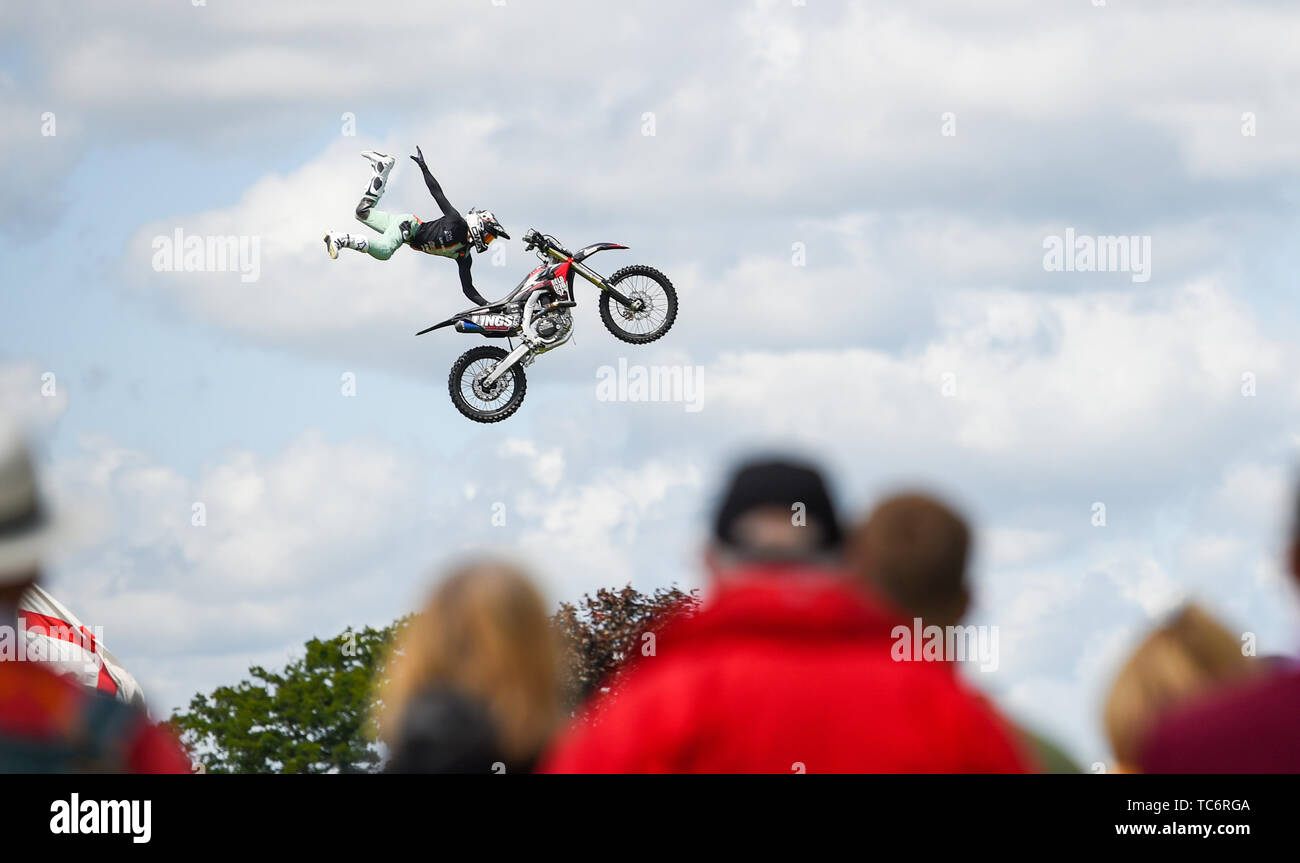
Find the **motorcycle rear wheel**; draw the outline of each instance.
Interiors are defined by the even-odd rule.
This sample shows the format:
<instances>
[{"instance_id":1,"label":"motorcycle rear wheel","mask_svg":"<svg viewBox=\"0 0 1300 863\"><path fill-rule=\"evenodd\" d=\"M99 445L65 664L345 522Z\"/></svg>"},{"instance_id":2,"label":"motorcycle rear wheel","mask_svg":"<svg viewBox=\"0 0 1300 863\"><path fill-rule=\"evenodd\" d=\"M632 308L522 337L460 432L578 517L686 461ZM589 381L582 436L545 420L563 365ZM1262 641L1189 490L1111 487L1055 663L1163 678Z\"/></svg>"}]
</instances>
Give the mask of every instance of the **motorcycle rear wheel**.
<instances>
[{"instance_id":1,"label":"motorcycle rear wheel","mask_svg":"<svg viewBox=\"0 0 1300 863\"><path fill-rule=\"evenodd\" d=\"M491 390L485 389L480 382L508 352L497 346L483 345L468 350L457 359L451 369L448 381L450 398L459 412L466 417L479 423L493 423L506 419L515 413L522 403L526 390L526 379L523 368L518 364L514 365L499 379Z\"/></svg>"}]
</instances>

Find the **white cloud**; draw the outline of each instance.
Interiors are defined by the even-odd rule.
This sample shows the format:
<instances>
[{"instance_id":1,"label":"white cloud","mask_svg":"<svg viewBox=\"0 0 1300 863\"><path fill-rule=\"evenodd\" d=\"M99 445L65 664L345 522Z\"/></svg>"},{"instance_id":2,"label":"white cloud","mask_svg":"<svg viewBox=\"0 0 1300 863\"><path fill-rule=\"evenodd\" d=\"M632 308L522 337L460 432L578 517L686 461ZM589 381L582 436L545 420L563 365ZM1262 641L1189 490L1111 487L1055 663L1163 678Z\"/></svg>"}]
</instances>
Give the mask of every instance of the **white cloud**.
<instances>
[{"instance_id":1,"label":"white cloud","mask_svg":"<svg viewBox=\"0 0 1300 863\"><path fill-rule=\"evenodd\" d=\"M1014 568L1039 560L1061 549L1063 537L1056 532L1009 527L986 530L976 546L987 566L995 568Z\"/></svg>"},{"instance_id":2,"label":"white cloud","mask_svg":"<svg viewBox=\"0 0 1300 863\"><path fill-rule=\"evenodd\" d=\"M564 475L564 457L562 449L558 446L541 451L534 441L516 438L508 438L498 448L498 454L504 457L517 457L525 460L529 475L538 483L549 490L554 490Z\"/></svg>"}]
</instances>

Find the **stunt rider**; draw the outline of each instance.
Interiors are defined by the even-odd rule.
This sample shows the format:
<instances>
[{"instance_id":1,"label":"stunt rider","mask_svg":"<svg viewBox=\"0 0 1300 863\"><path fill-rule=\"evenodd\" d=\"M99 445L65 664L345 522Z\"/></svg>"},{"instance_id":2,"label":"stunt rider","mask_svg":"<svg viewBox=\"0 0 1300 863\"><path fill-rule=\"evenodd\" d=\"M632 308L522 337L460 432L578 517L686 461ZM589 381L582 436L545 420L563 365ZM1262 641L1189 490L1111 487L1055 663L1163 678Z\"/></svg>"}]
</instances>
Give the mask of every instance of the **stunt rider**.
<instances>
[{"instance_id":1,"label":"stunt rider","mask_svg":"<svg viewBox=\"0 0 1300 863\"><path fill-rule=\"evenodd\" d=\"M325 234L324 241L329 255L336 260L341 247L368 253L379 260L387 260L404 242L421 252L456 259L462 288L466 297L480 307L489 303L474 287L471 275L471 248L482 254L496 237L511 239L491 211L470 209L463 217L450 203L426 165L422 152L417 145L417 154L410 157L420 168L429 191L444 214L434 221L424 222L412 214L391 214L374 209L385 189L388 176L396 161L393 157L374 151L366 151L361 154L371 162L374 173L356 209L356 218L382 236L375 238L332 232Z\"/></svg>"}]
</instances>

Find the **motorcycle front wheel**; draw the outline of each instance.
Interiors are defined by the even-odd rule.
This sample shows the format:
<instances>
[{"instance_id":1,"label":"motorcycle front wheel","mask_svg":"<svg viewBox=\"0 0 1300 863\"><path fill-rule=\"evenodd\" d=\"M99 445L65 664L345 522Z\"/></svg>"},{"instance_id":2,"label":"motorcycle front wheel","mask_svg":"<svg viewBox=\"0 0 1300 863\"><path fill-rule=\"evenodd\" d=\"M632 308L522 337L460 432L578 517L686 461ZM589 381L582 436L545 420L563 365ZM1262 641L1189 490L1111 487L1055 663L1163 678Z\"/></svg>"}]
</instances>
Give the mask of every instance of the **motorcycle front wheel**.
<instances>
[{"instance_id":1,"label":"motorcycle front wheel","mask_svg":"<svg viewBox=\"0 0 1300 863\"><path fill-rule=\"evenodd\" d=\"M623 341L635 344L649 343L663 336L672 326L676 318L678 301L676 291L667 276L652 267L635 265L620 269L611 276L608 282L636 304L636 308L629 308L612 298L608 292L602 291L599 300L599 313L602 321L611 334Z\"/></svg>"},{"instance_id":2,"label":"motorcycle front wheel","mask_svg":"<svg viewBox=\"0 0 1300 863\"><path fill-rule=\"evenodd\" d=\"M518 364L512 367L489 388L483 385L483 380L508 353L503 349L495 346L479 346L465 352L453 364L449 377L449 392L453 403L464 416L477 422L492 423L506 419L517 411L525 396L526 380L523 368Z\"/></svg>"}]
</instances>

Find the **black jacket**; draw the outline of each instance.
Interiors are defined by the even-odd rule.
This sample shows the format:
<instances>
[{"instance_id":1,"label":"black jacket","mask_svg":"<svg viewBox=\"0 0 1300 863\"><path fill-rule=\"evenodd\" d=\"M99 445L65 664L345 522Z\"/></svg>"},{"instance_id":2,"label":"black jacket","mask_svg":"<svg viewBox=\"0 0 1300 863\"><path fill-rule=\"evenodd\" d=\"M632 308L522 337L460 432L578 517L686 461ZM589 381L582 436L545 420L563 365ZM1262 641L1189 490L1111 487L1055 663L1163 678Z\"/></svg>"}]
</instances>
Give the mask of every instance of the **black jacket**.
<instances>
[{"instance_id":1,"label":"black jacket","mask_svg":"<svg viewBox=\"0 0 1300 863\"><path fill-rule=\"evenodd\" d=\"M385 769L388 773L531 773L535 759L526 763L508 763L499 749L495 725L485 705L455 689L440 686L425 690L412 698L402 719L399 740Z\"/></svg>"},{"instance_id":2,"label":"black jacket","mask_svg":"<svg viewBox=\"0 0 1300 863\"><path fill-rule=\"evenodd\" d=\"M441 217L433 221L425 222L414 228L407 241L413 248L431 254L453 258L457 261L462 290L466 297L478 305L486 305L488 301L478 292L473 283L471 271L472 264L471 251L473 247L469 235L468 223L455 207L451 205L437 181L431 174L426 165L420 164L426 185L443 213Z\"/></svg>"}]
</instances>

